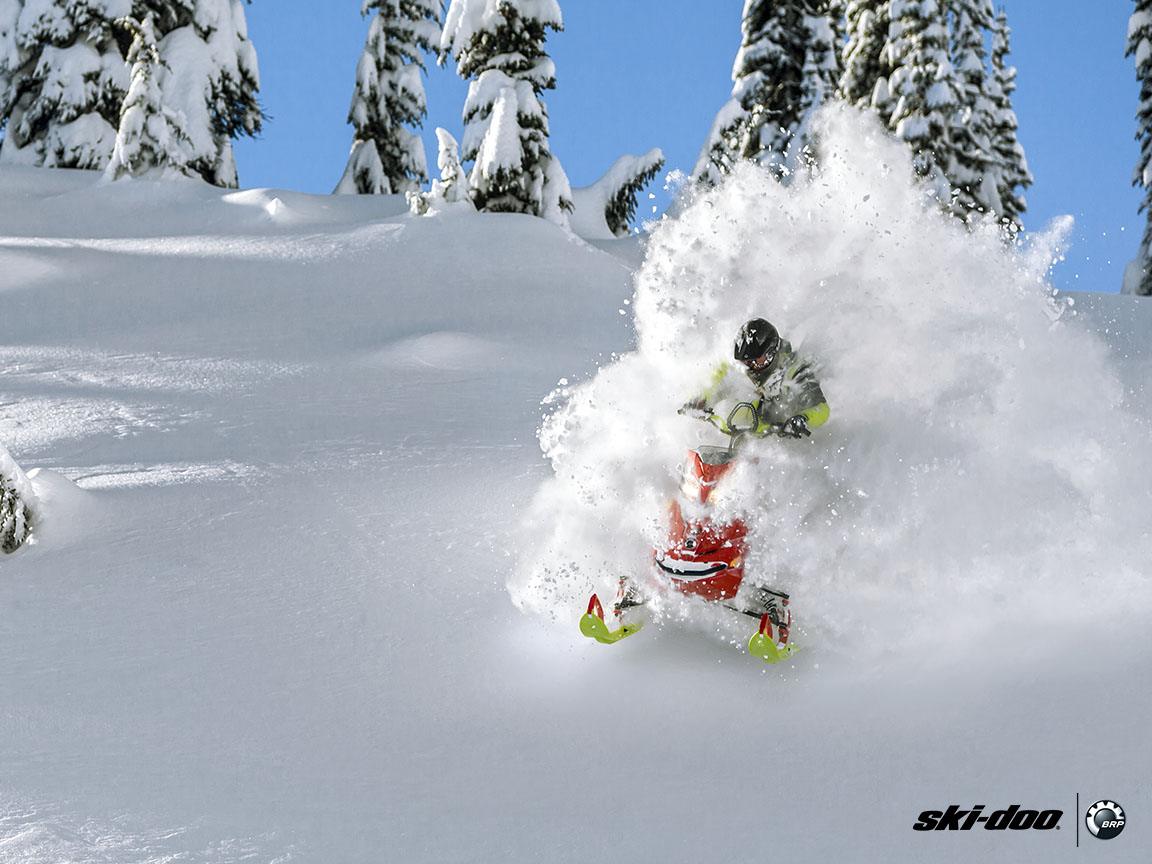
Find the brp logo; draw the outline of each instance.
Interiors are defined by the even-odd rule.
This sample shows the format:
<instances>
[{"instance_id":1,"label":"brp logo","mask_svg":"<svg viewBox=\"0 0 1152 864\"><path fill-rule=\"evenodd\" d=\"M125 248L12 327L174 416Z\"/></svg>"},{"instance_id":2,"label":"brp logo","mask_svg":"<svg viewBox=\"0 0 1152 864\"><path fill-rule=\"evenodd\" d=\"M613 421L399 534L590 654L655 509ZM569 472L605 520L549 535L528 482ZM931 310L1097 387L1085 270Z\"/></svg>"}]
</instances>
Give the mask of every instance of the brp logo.
<instances>
[{"instance_id":1,"label":"brp logo","mask_svg":"<svg viewBox=\"0 0 1152 864\"><path fill-rule=\"evenodd\" d=\"M1096 838L1105 840L1115 838L1122 832L1126 822L1123 808L1114 801L1100 800L1090 806L1085 816L1085 821L1089 832Z\"/></svg>"}]
</instances>

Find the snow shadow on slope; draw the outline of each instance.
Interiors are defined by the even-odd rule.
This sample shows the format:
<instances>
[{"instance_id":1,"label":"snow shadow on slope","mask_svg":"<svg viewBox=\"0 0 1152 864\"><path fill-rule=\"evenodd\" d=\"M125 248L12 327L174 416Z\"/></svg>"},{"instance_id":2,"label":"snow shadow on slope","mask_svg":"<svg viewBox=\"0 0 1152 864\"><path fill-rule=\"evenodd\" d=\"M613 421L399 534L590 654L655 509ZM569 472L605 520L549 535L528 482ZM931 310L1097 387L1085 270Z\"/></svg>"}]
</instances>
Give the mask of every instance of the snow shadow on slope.
<instances>
[{"instance_id":1,"label":"snow shadow on slope","mask_svg":"<svg viewBox=\"0 0 1152 864\"><path fill-rule=\"evenodd\" d=\"M807 641L858 655L867 645L898 647L944 642L961 650L993 632L999 642L1040 622L1074 624L1080 637L1106 625L1111 616L1148 608L1150 591L1140 567L1150 558L1147 421L1129 404L1104 342L1061 311L1045 276L1067 226L1056 226L1025 251L1006 248L992 224L969 231L941 212L914 178L907 150L859 114L839 109L822 117L823 167L785 187L755 168L743 166L721 187L701 194L654 231L633 300L640 347L581 385L553 395L558 406L540 429L541 444L555 471L533 501L520 566L509 587L518 606L572 624L592 589L612 597L617 574L641 574L662 537L665 503L675 489L684 450L700 440L723 441L701 424L678 416L675 409L703 387L714 364L730 355L733 334L749 317L766 316L805 354L818 360L833 418L807 442L769 440L759 443L731 480L726 505L751 525L749 576L789 587Z\"/></svg>"}]
</instances>

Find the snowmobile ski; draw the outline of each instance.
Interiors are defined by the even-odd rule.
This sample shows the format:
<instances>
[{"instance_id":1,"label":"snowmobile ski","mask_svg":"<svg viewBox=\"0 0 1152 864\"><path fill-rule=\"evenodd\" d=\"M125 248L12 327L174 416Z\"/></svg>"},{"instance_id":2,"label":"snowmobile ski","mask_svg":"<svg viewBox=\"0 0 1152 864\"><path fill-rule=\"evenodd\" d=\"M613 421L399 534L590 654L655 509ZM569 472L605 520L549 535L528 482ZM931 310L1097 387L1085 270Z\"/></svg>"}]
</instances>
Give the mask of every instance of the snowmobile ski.
<instances>
[{"instance_id":1,"label":"snowmobile ski","mask_svg":"<svg viewBox=\"0 0 1152 864\"><path fill-rule=\"evenodd\" d=\"M797 650L796 646L787 642L787 631L785 627L780 627L781 643L777 642L773 634L773 629L769 614L765 613L761 618L758 632L751 637L748 644L748 649L750 654L763 660L768 663L777 663L791 656Z\"/></svg>"},{"instance_id":2,"label":"snowmobile ski","mask_svg":"<svg viewBox=\"0 0 1152 864\"><path fill-rule=\"evenodd\" d=\"M602 644L613 644L633 634L641 629L642 623L626 624L615 630L609 630L604 618L603 608L597 594L593 593L591 597L586 612L581 618L579 624L581 633L586 637L593 639Z\"/></svg>"}]
</instances>

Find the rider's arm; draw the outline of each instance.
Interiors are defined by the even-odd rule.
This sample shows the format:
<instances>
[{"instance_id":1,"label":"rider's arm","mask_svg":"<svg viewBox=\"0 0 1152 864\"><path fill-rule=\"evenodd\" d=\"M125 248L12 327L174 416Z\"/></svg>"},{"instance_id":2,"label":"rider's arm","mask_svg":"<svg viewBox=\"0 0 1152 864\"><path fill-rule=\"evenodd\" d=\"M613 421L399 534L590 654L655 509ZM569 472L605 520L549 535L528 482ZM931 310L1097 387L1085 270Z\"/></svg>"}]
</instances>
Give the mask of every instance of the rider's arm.
<instances>
[{"instance_id":1,"label":"rider's arm","mask_svg":"<svg viewBox=\"0 0 1152 864\"><path fill-rule=\"evenodd\" d=\"M755 433L760 436L775 434L798 438L810 435L810 430L821 426L829 420L830 410L810 362L793 358L788 364L783 390L774 406L771 414L780 419L776 422L762 420Z\"/></svg>"},{"instance_id":2,"label":"rider's arm","mask_svg":"<svg viewBox=\"0 0 1152 864\"><path fill-rule=\"evenodd\" d=\"M708 386L680 409L680 413L686 414L715 423L718 418L714 413L715 406L726 396L726 392L729 388L727 380L731 365L726 362L721 362L713 372Z\"/></svg>"},{"instance_id":3,"label":"rider's arm","mask_svg":"<svg viewBox=\"0 0 1152 864\"><path fill-rule=\"evenodd\" d=\"M789 367L788 378L790 397L790 409L794 415L803 416L809 428L813 429L822 426L830 418L830 409L814 371L810 362L802 360Z\"/></svg>"}]
</instances>

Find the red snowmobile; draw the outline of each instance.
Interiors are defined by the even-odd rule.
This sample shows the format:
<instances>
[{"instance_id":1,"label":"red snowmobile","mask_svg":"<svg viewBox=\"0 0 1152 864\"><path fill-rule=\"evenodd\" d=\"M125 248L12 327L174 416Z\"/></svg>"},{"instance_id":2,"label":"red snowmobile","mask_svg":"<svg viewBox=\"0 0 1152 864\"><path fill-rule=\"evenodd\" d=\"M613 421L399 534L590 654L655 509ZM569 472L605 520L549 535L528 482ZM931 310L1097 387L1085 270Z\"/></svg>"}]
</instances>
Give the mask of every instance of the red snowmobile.
<instances>
[{"instance_id":1,"label":"red snowmobile","mask_svg":"<svg viewBox=\"0 0 1152 864\"><path fill-rule=\"evenodd\" d=\"M719 483L734 465L740 444L752 431L760 427L757 407L747 402L736 405L721 428L731 436L727 447L701 445L690 450L682 473L681 496L670 501L667 545L653 551L653 588L701 598L759 620L759 628L749 641L749 652L773 664L791 655L795 649L789 642L791 619L788 594L765 587L744 585L744 565L747 549L747 527L739 517L722 522L712 519L710 501ZM579 627L585 636L610 645L640 630L643 624L624 620L630 611L646 605L643 593L628 578L622 578L612 612L617 629L609 629L599 597L593 593Z\"/></svg>"}]
</instances>

